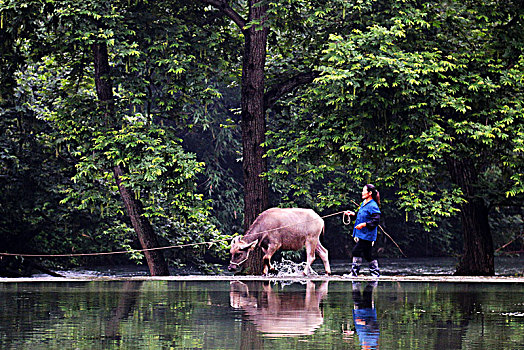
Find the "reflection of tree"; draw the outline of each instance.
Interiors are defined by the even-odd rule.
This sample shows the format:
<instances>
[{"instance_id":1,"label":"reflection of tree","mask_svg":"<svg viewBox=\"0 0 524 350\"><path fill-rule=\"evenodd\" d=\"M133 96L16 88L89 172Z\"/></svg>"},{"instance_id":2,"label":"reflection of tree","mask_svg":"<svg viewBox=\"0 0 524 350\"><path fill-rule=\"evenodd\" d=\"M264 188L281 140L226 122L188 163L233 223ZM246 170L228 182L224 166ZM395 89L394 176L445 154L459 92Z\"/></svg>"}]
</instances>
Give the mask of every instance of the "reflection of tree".
<instances>
[{"instance_id":1,"label":"reflection of tree","mask_svg":"<svg viewBox=\"0 0 524 350\"><path fill-rule=\"evenodd\" d=\"M446 297L449 297L449 302L441 301L449 304L449 309L453 313L440 318L437 324L437 338L442 348L450 349L455 348L464 348L463 343L468 333L470 327L475 327L473 317L477 313L483 317L482 308L482 302L479 303L480 295L469 288L469 284L463 284L459 290L454 290L450 293L445 293ZM453 314L461 316L458 319L453 317ZM481 338L483 332L475 335Z\"/></svg>"},{"instance_id":2,"label":"reflection of tree","mask_svg":"<svg viewBox=\"0 0 524 350\"><path fill-rule=\"evenodd\" d=\"M243 314L241 330L240 348L241 350L256 349L264 349L264 339L260 335L258 331L257 333L256 326L251 322L249 322L249 316Z\"/></svg>"},{"instance_id":3,"label":"reflection of tree","mask_svg":"<svg viewBox=\"0 0 524 350\"><path fill-rule=\"evenodd\" d=\"M105 337L109 339L120 339L119 328L120 324L122 320L127 318L134 308L138 299L140 295L140 288L143 282L139 281L126 281L123 285L118 304L116 308L112 311L112 317L108 320L105 331Z\"/></svg>"},{"instance_id":4,"label":"reflection of tree","mask_svg":"<svg viewBox=\"0 0 524 350\"><path fill-rule=\"evenodd\" d=\"M480 291L468 284L461 284L459 285L437 285L432 288L428 287L431 292L432 299L424 302L431 307L426 307L426 312L435 318L431 320L426 318L425 322L428 326L429 332L434 333L435 339L438 339L438 347L445 349L469 348L463 343L467 341L468 335L478 341L483 337L483 330L477 327L483 328L483 319L484 315L482 305L485 301ZM480 324L476 322L475 317L481 317ZM438 319L433 315L439 314ZM485 288L482 293L486 293Z\"/></svg>"},{"instance_id":5,"label":"reflection of tree","mask_svg":"<svg viewBox=\"0 0 524 350\"><path fill-rule=\"evenodd\" d=\"M324 319L320 306L321 301L328 293L328 282L324 281L317 290L313 281L307 281L305 294L301 291L297 292L293 291L276 291L267 283L253 283L249 285L241 282L236 281L231 284L230 301L232 307L242 309L249 324L242 327L242 339L251 339L254 333L260 332L265 336L277 337L288 336L312 335L323 323ZM255 328L259 332L252 332Z\"/></svg>"},{"instance_id":6,"label":"reflection of tree","mask_svg":"<svg viewBox=\"0 0 524 350\"><path fill-rule=\"evenodd\" d=\"M381 344L392 344L396 348L420 348L423 343L425 348L446 349L490 348L521 348L524 326L521 317L510 317L503 315L509 310L521 310L522 294L523 288L508 284L496 283L487 284L483 283L402 283L394 290L381 289L381 297L377 303L387 302L378 310L381 325L387 324L388 332L381 334Z\"/></svg>"}]
</instances>

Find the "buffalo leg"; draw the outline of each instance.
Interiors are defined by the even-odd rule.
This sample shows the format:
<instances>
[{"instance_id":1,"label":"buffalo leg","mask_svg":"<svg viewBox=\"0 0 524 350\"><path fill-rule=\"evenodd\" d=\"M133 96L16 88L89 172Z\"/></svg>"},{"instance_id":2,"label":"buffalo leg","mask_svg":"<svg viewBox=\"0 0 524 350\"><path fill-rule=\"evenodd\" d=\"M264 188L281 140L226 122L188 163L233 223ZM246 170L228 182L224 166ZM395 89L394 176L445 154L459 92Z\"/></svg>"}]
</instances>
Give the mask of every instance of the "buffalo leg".
<instances>
[{"instance_id":1,"label":"buffalo leg","mask_svg":"<svg viewBox=\"0 0 524 350\"><path fill-rule=\"evenodd\" d=\"M264 251L265 255L263 256L264 264L263 274L267 276L268 272L273 270L273 268L271 265L271 261L270 261L272 256L280 247L280 245L270 244L266 250Z\"/></svg>"},{"instance_id":2,"label":"buffalo leg","mask_svg":"<svg viewBox=\"0 0 524 350\"><path fill-rule=\"evenodd\" d=\"M330 275L331 273L330 265L329 263L328 256L328 252L326 248L322 246L322 245L319 240L316 248L316 252L323 262L325 269L326 274Z\"/></svg>"},{"instance_id":3,"label":"buffalo leg","mask_svg":"<svg viewBox=\"0 0 524 350\"><path fill-rule=\"evenodd\" d=\"M306 258L307 256L306 266L304 271L304 275L309 275L310 269L311 271L311 266L315 259L315 251L317 247L316 243L306 242L305 247L306 245Z\"/></svg>"},{"instance_id":4,"label":"buffalo leg","mask_svg":"<svg viewBox=\"0 0 524 350\"><path fill-rule=\"evenodd\" d=\"M268 275L268 274L270 267L270 260L264 258L264 262L263 275Z\"/></svg>"}]
</instances>

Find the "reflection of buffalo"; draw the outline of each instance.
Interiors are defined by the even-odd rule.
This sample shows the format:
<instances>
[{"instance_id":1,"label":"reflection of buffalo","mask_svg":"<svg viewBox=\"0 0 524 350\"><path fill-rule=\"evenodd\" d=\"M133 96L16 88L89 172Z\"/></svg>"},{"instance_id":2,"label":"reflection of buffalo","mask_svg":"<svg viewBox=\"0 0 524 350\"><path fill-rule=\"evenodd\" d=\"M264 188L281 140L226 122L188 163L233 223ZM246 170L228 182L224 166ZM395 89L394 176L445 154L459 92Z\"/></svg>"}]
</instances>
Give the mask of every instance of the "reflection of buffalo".
<instances>
[{"instance_id":1,"label":"reflection of buffalo","mask_svg":"<svg viewBox=\"0 0 524 350\"><path fill-rule=\"evenodd\" d=\"M238 281L231 282L230 299L231 307L243 309L248 317L255 325L258 331L262 332L266 336L278 337L289 336L311 335L318 328L323 324L323 315L320 308L320 302L328 291L328 281L324 281L317 291L314 283L310 281L307 282L305 295L301 292L275 292L269 284L264 284L262 288L257 288L251 291L247 285ZM261 289L261 293L257 293Z\"/></svg>"}]
</instances>

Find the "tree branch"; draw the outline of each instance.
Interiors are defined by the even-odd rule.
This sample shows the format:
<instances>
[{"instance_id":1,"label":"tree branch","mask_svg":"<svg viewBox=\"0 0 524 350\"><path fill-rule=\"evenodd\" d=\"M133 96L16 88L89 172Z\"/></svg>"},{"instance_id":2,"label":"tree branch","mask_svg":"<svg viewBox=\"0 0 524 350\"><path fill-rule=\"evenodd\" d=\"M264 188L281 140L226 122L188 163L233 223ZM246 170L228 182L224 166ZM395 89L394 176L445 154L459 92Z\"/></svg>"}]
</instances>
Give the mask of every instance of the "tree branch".
<instances>
[{"instance_id":1,"label":"tree branch","mask_svg":"<svg viewBox=\"0 0 524 350\"><path fill-rule=\"evenodd\" d=\"M214 7L231 19L243 32L246 25L246 22L234 9L230 7L227 0L201 0L203 3L208 4Z\"/></svg>"},{"instance_id":2,"label":"tree branch","mask_svg":"<svg viewBox=\"0 0 524 350\"><path fill-rule=\"evenodd\" d=\"M266 110L270 108L284 95L292 91L299 86L311 83L314 79L320 75L319 72L310 71L296 75L285 81L279 84L275 84L269 91L265 93L264 100L264 106Z\"/></svg>"}]
</instances>

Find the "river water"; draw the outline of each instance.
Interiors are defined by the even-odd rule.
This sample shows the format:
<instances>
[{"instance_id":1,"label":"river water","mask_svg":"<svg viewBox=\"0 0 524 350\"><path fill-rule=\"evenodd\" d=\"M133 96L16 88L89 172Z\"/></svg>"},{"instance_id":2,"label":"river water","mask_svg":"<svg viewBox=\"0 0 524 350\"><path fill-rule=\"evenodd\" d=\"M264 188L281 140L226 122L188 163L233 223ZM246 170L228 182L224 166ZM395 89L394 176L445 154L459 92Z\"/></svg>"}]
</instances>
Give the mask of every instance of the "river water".
<instances>
[{"instance_id":1,"label":"river water","mask_svg":"<svg viewBox=\"0 0 524 350\"><path fill-rule=\"evenodd\" d=\"M116 281L93 280L50 282L37 279L29 282L0 282L0 349L380 349L524 349L524 279L520 282L461 283L364 281L286 281L226 280L204 281L178 280ZM454 268L454 261L422 264L422 260L410 268L412 261L383 260L383 272L387 274L413 274L414 269L428 275L443 275ZM75 277L109 275L117 276L140 275L144 272L131 269L109 271L101 269L88 271L68 271ZM522 271L521 259L504 261L509 270L499 268L501 275L515 275L514 270ZM347 262L334 262L334 269L340 274L347 273ZM314 266L321 273L321 266Z\"/></svg>"},{"instance_id":2,"label":"river water","mask_svg":"<svg viewBox=\"0 0 524 350\"><path fill-rule=\"evenodd\" d=\"M524 283L489 283L485 284L457 283L336 282L272 283L257 281L211 281L207 282L146 281L36 283L0 283L0 349L379 349L524 349Z\"/></svg>"}]
</instances>

